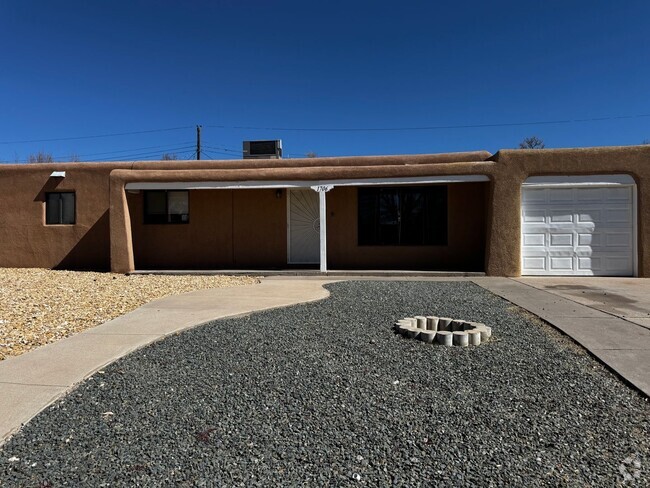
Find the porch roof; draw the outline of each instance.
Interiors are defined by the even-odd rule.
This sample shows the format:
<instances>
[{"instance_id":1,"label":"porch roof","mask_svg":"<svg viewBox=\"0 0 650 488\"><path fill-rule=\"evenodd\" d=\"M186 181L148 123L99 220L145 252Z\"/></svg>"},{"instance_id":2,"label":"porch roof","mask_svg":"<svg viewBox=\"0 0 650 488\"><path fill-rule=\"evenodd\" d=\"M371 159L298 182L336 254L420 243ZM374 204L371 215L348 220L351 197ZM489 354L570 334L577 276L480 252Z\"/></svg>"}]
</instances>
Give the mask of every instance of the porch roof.
<instances>
[{"instance_id":1,"label":"porch roof","mask_svg":"<svg viewBox=\"0 0 650 488\"><path fill-rule=\"evenodd\" d=\"M317 189L325 187L330 188L338 186L404 185L421 184L444 184L468 182L486 182L490 179L485 175L447 175L443 176L400 177L384 178L339 179L319 180L297 180L277 181L261 180L239 181L182 181L130 182L125 185L127 190L200 189L241 189L264 188L308 188Z\"/></svg>"}]
</instances>

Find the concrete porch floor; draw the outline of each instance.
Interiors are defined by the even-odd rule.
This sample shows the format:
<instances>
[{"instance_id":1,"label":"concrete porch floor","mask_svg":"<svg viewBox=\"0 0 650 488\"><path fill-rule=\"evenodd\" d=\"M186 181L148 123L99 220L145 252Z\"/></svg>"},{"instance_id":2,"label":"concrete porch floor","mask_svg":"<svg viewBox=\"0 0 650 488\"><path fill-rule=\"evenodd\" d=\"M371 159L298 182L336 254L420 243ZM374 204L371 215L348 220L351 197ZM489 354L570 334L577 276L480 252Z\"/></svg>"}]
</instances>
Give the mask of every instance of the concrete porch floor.
<instances>
[{"instance_id":1,"label":"concrete porch floor","mask_svg":"<svg viewBox=\"0 0 650 488\"><path fill-rule=\"evenodd\" d=\"M145 275L151 274L166 275L238 275L271 277L280 276L296 277L300 278L309 277L326 277L331 278L342 277L348 279L370 277L375 278L379 277L396 278L422 277L436 279L434 278L455 277L478 277L485 276L485 272L447 271L394 270L330 270L323 272L316 269L308 269L301 269L261 270L260 269L244 270L136 270L128 274Z\"/></svg>"}]
</instances>

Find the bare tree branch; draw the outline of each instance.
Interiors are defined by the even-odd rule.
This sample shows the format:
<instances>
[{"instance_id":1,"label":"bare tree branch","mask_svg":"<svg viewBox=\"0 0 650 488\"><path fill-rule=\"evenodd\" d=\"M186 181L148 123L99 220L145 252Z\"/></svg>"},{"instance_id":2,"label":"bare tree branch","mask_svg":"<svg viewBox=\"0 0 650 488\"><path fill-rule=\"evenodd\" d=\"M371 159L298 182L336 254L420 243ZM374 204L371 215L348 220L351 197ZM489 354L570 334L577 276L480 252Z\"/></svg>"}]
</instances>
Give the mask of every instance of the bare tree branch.
<instances>
[{"instance_id":1,"label":"bare tree branch","mask_svg":"<svg viewBox=\"0 0 650 488\"><path fill-rule=\"evenodd\" d=\"M545 145L542 139L541 139L536 136L532 136L524 139L519 144L519 149L544 149Z\"/></svg>"}]
</instances>

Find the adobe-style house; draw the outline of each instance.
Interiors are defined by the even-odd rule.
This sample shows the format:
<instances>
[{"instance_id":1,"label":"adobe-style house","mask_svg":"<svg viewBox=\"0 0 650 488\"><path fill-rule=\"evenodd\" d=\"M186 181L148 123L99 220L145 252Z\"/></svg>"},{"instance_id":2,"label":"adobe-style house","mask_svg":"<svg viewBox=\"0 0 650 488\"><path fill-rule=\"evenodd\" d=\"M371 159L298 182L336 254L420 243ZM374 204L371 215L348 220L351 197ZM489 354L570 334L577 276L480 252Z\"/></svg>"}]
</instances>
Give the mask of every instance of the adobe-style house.
<instances>
[{"instance_id":1,"label":"adobe-style house","mask_svg":"<svg viewBox=\"0 0 650 488\"><path fill-rule=\"evenodd\" d=\"M503 150L493 155L485 151L426 155L222 161L174 161L0 165L0 266L109 270L122 273L138 270L262 270L312 267L321 270L414 270L475 271L498 276L543 275L605 275L650 277L650 145L548 150Z\"/></svg>"}]
</instances>

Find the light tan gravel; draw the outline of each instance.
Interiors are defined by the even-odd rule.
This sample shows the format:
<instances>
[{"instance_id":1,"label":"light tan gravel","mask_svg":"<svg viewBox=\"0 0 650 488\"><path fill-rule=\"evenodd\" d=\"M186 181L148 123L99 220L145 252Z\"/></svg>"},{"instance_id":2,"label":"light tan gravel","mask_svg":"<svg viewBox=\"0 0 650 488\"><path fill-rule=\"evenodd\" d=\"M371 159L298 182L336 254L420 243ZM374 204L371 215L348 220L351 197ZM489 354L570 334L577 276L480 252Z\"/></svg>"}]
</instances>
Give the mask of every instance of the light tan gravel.
<instances>
[{"instance_id":1,"label":"light tan gravel","mask_svg":"<svg viewBox=\"0 0 650 488\"><path fill-rule=\"evenodd\" d=\"M256 278L233 276L194 276L126 275L106 273L59 271L35 269L0 268L0 360L26 352L36 347L61 339L129 312L154 299L201 289L248 285L259 282Z\"/></svg>"}]
</instances>

